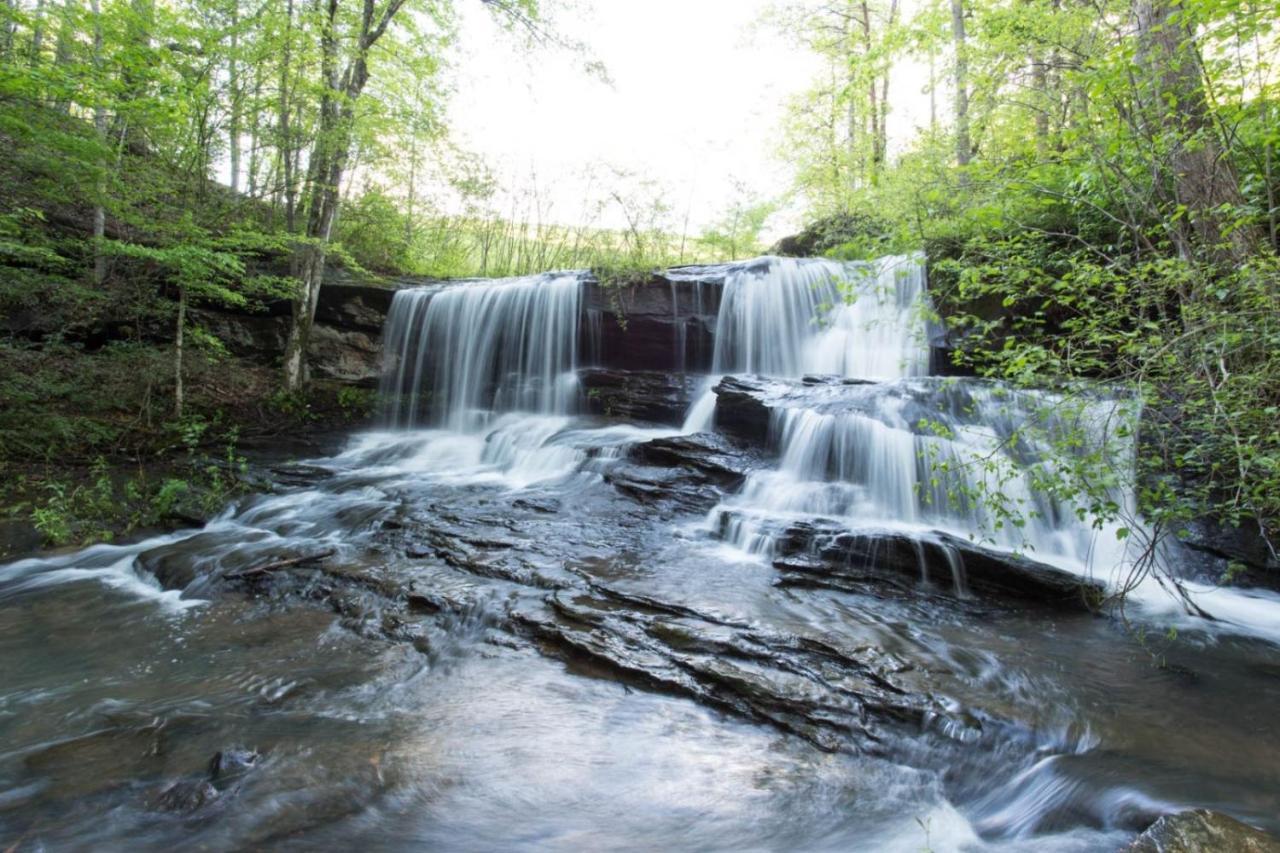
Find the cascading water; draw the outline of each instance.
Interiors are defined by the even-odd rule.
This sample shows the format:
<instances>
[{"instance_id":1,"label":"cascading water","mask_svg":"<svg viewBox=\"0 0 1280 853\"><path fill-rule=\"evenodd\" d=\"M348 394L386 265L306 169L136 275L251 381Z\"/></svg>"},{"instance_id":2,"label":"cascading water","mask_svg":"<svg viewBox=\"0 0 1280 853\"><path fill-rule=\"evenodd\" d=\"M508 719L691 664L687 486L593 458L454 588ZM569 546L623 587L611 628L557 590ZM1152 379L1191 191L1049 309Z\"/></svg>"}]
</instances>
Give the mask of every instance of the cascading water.
<instances>
[{"instance_id":1,"label":"cascading water","mask_svg":"<svg viewBox=\"0 0 1280 853\"><path fill-rule=\"evenodd\" d=\"M924 318L925 298L923 259L919 256L893 256L870 262L851 262L771 258L763 269L751 264L727 276L715 333L714 374L746 373L780 377L821 374L868 379L889 379L926 374L929 366Z\"/></svg>"},{"instance_id":2,"label":"cascading water","mask_svg":"<svg viewBox=\"0 0 1280 853\"><path fill-rule=\"evenodd\" d=\"M571 416L577 411L582 273L570 272L404 290L395 295L386 324L382 396L386 403L386 423L395 430L429 429L415 434L383 434L372 440L412 447L402 462L428 473L490 476L510 486L521 487L575 473L594 455L607 457L628 441L668 434L671 430L648 430L622 425L598 429L576 429Z\"/></svg>"},{"instance_id":3,"label":"cascading water","mask_svg":"<svg viewBox=\"0 0 1280 853\"><path fill-rule=\"evenodd\" d=\"M1107 446L1115 471L1131 467L1130 444L1096 428L1124 411L1115 401L1101 399L1084 406L1072 423L1055 411L1063 402L1052 395L1017 392L979 380L924 378L929 366L928 327L929 306L922 257L913 254L866 263L778 259L748 266L727 276L717 322L714 373L736 372L794 379L813 374L877 383L812 385L774 402L771 432L781 457L778 469L750 474L741 492L711 513L710 526L732 543L755 554L770 554L777 531L789 521L814 517L841 520L852 527L906 529L925 535L932 529L978 538L1002 549L1033 551L1037 557L1084 572L1096 566L1109 571L1123 563L1126 548L1116 535L1117 523L1097 527L1081 519L1073 506L1033 486L1050 464L1049 442L1072 427L1090 430L1093 446ZM685 429L707 429L714 419L715 393L711 389L690 409ZM1119 506L1132 503L1120 488L1114 497Z\"/></svg>"},{"instance_id":4,"label":"cascading water","mask_svg":"<svg viewBox=\"0 0 1280 853\"><path fill-rule=\"evenodd\" d=\"M1175 614L1162 623L1196 630L1157 671L1107 621L998 598L951 530L1066 564L1118 561L1114 532L1092 530L1036 482L1053 462L1056 430L1102 430L1120 412L1103 391L1073 407L1054 395L926 376L924 281L918 257L864 264L769 259L670 273L672 314L662 305L610 346L649 345L602 370L642 397L657 372L686 365L780 376L725 379L759 396L779 459L772 463L720 436L688 436L580 415L575 374L615 329L576 274L408 290L397 295L386 330L387 428L353 436L341 452L294 466L269 457L272 493L242 497L200 530L35 557L0 568L0 837L51 849L254 849L280 842L316 849L840 849L972 851L1121 849L1160 813L1203 804L1280 831L1273 765L1280 735L1270 723L1280 692L1273 670L1280 598L1257 590L1213 591L1214 622ZM780 528L905 530L905 567L896 577L845 587L836 559L762 561L707 535L698 518L745 473L745 482L711 514L714 529L746 549L767 554ZM210 768L249 744L266 754L245 776L223 777ZM912 582L911 543L934 556L920 580L952 583L961 602ZM1027 523L1003 528L996 500L1007 502ZM1129 449L1119 441L1112 464L1123 470Z\"/></svg>"},{"instance_id":5,"label":"cascading water","mask_svg":"<svg viewBox=\"0 0 1280 853\"><path fill-rule=\"evenodd\" d=\"M906 530L919 536L937 530L975 538L1007 551L1028 550L1038 558L1084 573L1093 567L1109 570L1125 561L1125 546L1112 523L1096 527L1082 519L1073 504L1036 487L1050 476L1055 457L1054 445L1066 446L1065 436L1088 430L1093 437L1087 446L1108 448L1110 469L1123 473L1132 465L1129 442L1100 428L1122 409L1119 403L1103 398L1069 407L1053 394L1015 391L981 380L922 378L875 384L808 386L792 399L781 398L772 412L772 428L781 456L777 469L750 474L740 494L712 512L713 526L727 531L727 538L754 553L770 554L774 531L792 521L815 517L842 520L853 528ZM1113 495L1119 506L1131 501L1119 485Z\"/></svg>"},{"instance_id":6,"label":"cascading water","mask_svg":"<svg viewBox=\"0 0 1280 853\"><path fill-rule=\"evenodd\" d=\"M390 401L389 423L396 427L434 425L467 432L485 425L497 412L520 411L545 415L571 414L577 394L574 372L578 358L579 299L581 284L578 274L557 274L461 284L449 287L402 290L395 295L386 325L385 364L382 395Z\"/></svg>"},{"instance_id":7,"label":"cascading water","mask_svg":"<svg viewBox=\"0 0 1280 853\"><path fill-rule=\"evenodd\" d=\"M886 257L873 262L844 262L816 259L768 258L746 264L726 275L717 321L711 379L689 411L683 428L690 433L711 428L716 397L711 389L718 375L744 373L781 377L823 374L865 379L891 379L926 374L929 366L923 257L916 255Z\"/></svg>"}]
</instances>

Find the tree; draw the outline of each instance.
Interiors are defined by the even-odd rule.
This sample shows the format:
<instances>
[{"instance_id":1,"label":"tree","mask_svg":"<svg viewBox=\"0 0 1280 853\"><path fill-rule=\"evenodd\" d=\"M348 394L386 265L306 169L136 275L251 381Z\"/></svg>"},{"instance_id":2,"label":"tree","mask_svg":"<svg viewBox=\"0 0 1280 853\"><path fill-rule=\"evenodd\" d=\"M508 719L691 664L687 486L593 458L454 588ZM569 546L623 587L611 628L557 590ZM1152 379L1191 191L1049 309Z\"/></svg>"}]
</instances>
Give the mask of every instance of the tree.
<instances>
[{"instance_id":1,"label":"tree","mask_svg":"<svg viewBox=\"0 0 1280 853\"><path fill-rule=\"evenodd\" d=\"M1134 0L1133 11L1138 37L1137 56L1143 74L1134 87L1141 128L1155 148L1155 184L1170 213L1186 210L1171 232L1180 255L1187 260L1196 256L1197 248L1230 261L1242 262L1257 245L1250 227L1233 227L1228 220L1243 202L1233 164L1226 158L1206 100L1194 23L1181 0Z\"/></svg>"},{"instance_id":2,"label":"tree","mask_svg":"<svg viewBox=\"0 0 1280 853\"><path fill-rule=\"evenodd\" d=\"M969 96L969 62L965 20L964 0L950 0L952 35L954 50L954 72L953 76L954 98L955 138L956 164L962 167L968 166L972 155L972 143L970 135Z\"/></svg>"},{"instance_id":3,"label":"tree","mask_svg":"<svg viewBox=\"0 0 1280 853\"><path fill-rule=\"evenodd\" d=\"M306 182L307 214L294 265L300 288L293 302L289 335L284 356L284 382L286 390L297 391L306 383L306 352L323 277L328 248L341 200L342 181L347 171L357 133L358 106L372 75L375 50L393 24L406 18L406 0L386 0L380 7L375 0L364 0L358 9L343 4L341 0L325 0L319 19L319 101L314 142L309 153ZM539 37L536 0L483 0L488 7L508 21ZM439 24L447 20L449 6L433 4L412 11Z\"/></svg>"}]
</instances>

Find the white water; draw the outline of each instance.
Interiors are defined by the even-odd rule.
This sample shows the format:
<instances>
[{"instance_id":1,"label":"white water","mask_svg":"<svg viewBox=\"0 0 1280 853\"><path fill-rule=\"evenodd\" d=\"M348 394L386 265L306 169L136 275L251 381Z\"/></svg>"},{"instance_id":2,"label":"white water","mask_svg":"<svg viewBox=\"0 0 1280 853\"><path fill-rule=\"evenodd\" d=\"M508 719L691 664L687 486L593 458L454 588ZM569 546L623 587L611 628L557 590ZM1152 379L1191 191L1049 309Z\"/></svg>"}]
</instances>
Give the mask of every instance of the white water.
<instances>
[{"instance_id":1,"label":"white water","mask_svg":"<svg viewBox=\"0 0 1280 853\"><path fill-rule=\"evenodd\" d=\"M440 290L430 288L402 290L396 294L387 320L383 393L394 400L390 414L391 426L408 427L430 424L464 432L483 427L497 412L518 411L547 415L571 413L577 400L576 370L578 359L580 279L577 273L569 273L460 284Z\"/></svg>"},{"instance_id":2,"label":"white water","mask_svg":"<svg viewBox=\"0 0 1280 853\"><path fill-rule=\"evenodd\" d=\"M719 322L728 336L717 340L716 369L822 371L827 364L837 376L887 378L881 385L818 384L801 388L779 404L772 428L781 454L777 468L752 475L739 495L717 510L733 518L733 541L762 554L770 547L769 524L790 518L833 518L855 527L899 527L925 535L934 528L983 536L1008 549L1035 547L1034 556L1086 571L1124 558L1114 531L1080 524L1069 506L1035 490L1030 474L1045 448L1010 438L1031 414L1055 408L1055 397L1008 392L986 383L923 378L927 352L917 314L902 307L924 298L920 267L897 258L892 279L913 294L908 301L877 283L849 307L810 297L833 281L829 262L780 262L767 273L741 274ZM619 455L628 443L676 432L624 426L585 429L574 418L579 331L576 276L549 276L400 294L388 324L389 389L398 397L388 420L400 429L357 435L342 454L319 462L335 474L335 485L249 499L193 535L170 535L128 547L101 546L75 554L0 567L0 597L47 585L91 579L178 610L201 602L164 591L134 564L147 551L191 539L187 555L197 567L224 570L259 562L252 548L270 546L332 547L341 552L370 534L368 522L399 503L398 486L427 483L425 497L441 482L518 489L558 479ZM1009 836L992 845L997 849L1090 848L1100 837L1083 829L1044 837L1039 821L1079 783L1056 771L1061 760L1050 754L963 815L939 792L925 799L934 806L858 836L876 849L920 849L922 829L930 849L960 850L986 846L978 832ZM1189 618L1163 590L1143 586L1134 599L1163 622L1280 638L1280 598L1269 593L1195 590L1223 624ZM964 498L988 459L1004 497L1030 514L1026 528L998 527L992 508ZM573 759L597 765L633 731L624 727L584 758L553 750L547 764L533 764L519 742L503 743L502 754L521 767L554 768L552 785L572 790L556 772ZM696 740L658 712L636 716L660 729L659 743L685 749ZM729 755L709 765L709 779L722 780L730 764L764 791L773 778ZM1107 788L1098 794L1102 814L1129 810L1137 796L1125 788ZM529 709L518 704L504 732L534 742L546 732L528 728ZM680 795L712 785L691 785L686 769L661 779ZM605 712L611 719L636 710L630 693L619 693ZM1102 422L1113 408L1105 402L1080 414ZM946 567L958 592L964 592L963 564ZM525 694L543 698L559 694L534 681ZM709 421L712 397L689 414ZM1171 808L1144 799L1138 805L1153 812ZM577 694L565 693L565 703L585 706ZM535 802L522 786L517 803ZM506 761L494 777L510 780ZM1127 466L1122 443L1114 464ZM848 846L849 835L840 835L831 846ZM678 595L690 595L683 574Z\"/></svg>"},{"instance_id":3,"label":"white water","mask_svg":"<svg viewBox=\"0 0 1280 853\"><path fill-rule=\"evenodd\" d=\"M1124 563L1127 545L1116 536L1119 521L1096 526L1076 513L1076 506L1035 488L1035 479L1048 477L1054 453L1049 440L1074 426L1083 429L1107 421L1101 414L1117 408L1109 400L1092 403L1076 413L1088 421L1061 418L1059 411L1072 410L1054 395L1015 392L986 382L934 378L871 385L818 387L773 411L773 431L782 457L778 469L751 475L739 496L716 511L733 515L737 542L755 552L767 553L771 544L763 530L782 520L816 516L844 520L850 527L946 531L1006 550L1031 552L1033 556L1083 573ZM1108 446L1116 471L1132 465L1128 442L1092 429L1091 446ZM1122 504L1129 501L1118 484L1115 499Z\"/></svg>"},{"instance_id":4,"label":"white water","mask_svg":"<svg viewBox=\"0 0 1280 853\"><path fill-rule=\"evenodd\" d=\"M924 538L937 529L1117 585L1130 573L1147 537L1132 496L1133 445L1138 413L1122 399L1017 391L983 381L928 378L928 298L921 256L898 256L866 264L813 260L770 259L751 263L727 276L717 323L713 374L685 418L685 433L713 428L715 413L714 385L726 373L744 373L791 379L813 374L881 382L875 385L805 388L773 409L771 431L781 460L775 469L751 473L739 494L712 510L706 526L746 553L767 558L787 520L832 519L855 531L906 530ZM1218 621L1200 619L1150 575L1128 596L1148 618L1192 630L1244 633L1280 641L1280 595L1186 583L1187 594ZM1119 511L1104 520L1036 485L1055 480L1055 444L1072 431L1086 437L1081 453L1103 451L1092 466ZM957 592L965 593L963 567L957 559L949 569Z\"/></svg>"},{"instance_id":5,"label":"white water","mask_svg":"<svg viewBox=\"0 0 1280 853\"><path fill-rule=\"evenodd\" d=\"M716 326L713 374L744 373L782 377L822 374L869 379L889 379L926 374L929 366L924 318L924 272L922 256L892 256L868 263L772 258L762 271L755 263L727 276Z\"/></svg>"},{"instance_id":6,"label":"white water","mask_svg":"<svg viewBox=\"0 0 1280 853\"><path fill-rule=\"evenodd\" d=\"M456 481L489 482L516 489L563 478L583 469L593 456L607 458L627 443L673 434L675 430L645 429L624 425L591 430L577 428L572 417L580 403L576 371L579 365L581 273L572 272L463 283L447 287L402 290L396 294L386 323L382 393L390 401L387 419L391 428L434 428L409 435L383 433L364 436L348 453L361 454L375 445L396 449L395 469L382 472L390 476L410 471Z\"/></svg>"},{"instance_id":7,"label":"white water","mask_svg":"<svg viewBox=\"0 0 1280 853\"><path fill-rule=\"evenodd\" d=\"M788 378L816 374L880 380L926 375L929 365L923 256L889 256L872 262L841 262L823 259L768 258L750 262L727 274L716 325L712 372L716 377L735 372ZM689 433L710 428L713 421L714 399L710 382L691 409L684 426Z\"/></svg>"}]
</instances>

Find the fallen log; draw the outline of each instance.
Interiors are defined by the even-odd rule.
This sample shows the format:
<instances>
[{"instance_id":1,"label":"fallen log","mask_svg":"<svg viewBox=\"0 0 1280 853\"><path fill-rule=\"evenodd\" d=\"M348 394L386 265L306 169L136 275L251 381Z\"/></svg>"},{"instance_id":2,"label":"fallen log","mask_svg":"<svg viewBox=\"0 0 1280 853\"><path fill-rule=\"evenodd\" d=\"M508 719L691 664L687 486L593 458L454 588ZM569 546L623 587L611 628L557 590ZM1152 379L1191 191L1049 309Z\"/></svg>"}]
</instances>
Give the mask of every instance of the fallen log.
<instances>
[{"instance_id":1,"label":"fallen log","mask_svg":"<svg viewBox=\"0 0 1280 853\"><path fill-rule=\"evenodd\" d=\"M335 549L328 550L314 554L269 562L257 566L223 575L223 579L228 580L242 579L255 576L282 569L314 562L330 557L335 553Z\"/></svg>"}]
</instances>

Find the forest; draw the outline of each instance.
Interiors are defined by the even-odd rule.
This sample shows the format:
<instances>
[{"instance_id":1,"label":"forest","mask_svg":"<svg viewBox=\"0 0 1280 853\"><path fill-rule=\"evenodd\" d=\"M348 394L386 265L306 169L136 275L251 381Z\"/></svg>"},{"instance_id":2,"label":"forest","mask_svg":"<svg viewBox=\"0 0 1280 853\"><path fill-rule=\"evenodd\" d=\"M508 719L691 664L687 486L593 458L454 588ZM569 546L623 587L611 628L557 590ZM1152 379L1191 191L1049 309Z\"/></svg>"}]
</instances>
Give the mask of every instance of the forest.
<instances>
[{"instance_id":1,"label":"forest","mask_svg":"<svg viewBox=\"0 0 1280 853\"><path fill-rule=\"evenodd\" d=\"M1 692L0 849L275 849L578 849L1275 850L1280 550L1280 14L1257 0L758 0L743 31L675 32L652 56L719 83L699 50L788 58L777 79L808 75L802 88L758 91L772 158L702 211L690 186L624 164L596 162L573 212L556 180L517 179L458 130L478 20L515 77L555 63L627 101L584 21L621 27L608 0L2 0L0 30L0 661L13 662L14 684ZM678 120L645 133L697 136Z\"/></svg>"}]
</instances>

